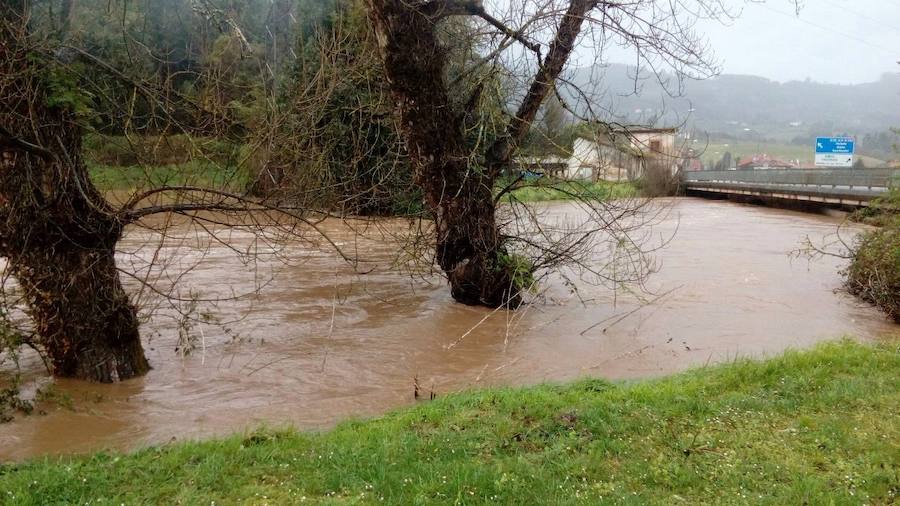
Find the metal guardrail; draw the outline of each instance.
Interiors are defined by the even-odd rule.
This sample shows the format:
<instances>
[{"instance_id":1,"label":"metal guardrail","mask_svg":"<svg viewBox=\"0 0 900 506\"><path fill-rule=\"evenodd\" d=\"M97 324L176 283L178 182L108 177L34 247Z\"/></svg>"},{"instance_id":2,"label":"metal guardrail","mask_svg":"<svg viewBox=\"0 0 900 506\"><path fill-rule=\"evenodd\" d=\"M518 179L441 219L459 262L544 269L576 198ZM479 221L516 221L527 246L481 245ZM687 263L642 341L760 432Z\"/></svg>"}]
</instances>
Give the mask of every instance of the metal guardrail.
<instances>
[{"instance_id":1,"label":"metal guardrail","mask_svg":"<svg viewBox=\"0 0 900 506\"><path fill-rule=\"evenodd\" d=\"M683 179L690 186L690 182L739 184L750 186L758 185L763 187L788 186L825 187L880 191L885 191L891 187L900 187L900 169L771 169L766 170L695 171L683 173Z\"/></svg>"}]
</instances>

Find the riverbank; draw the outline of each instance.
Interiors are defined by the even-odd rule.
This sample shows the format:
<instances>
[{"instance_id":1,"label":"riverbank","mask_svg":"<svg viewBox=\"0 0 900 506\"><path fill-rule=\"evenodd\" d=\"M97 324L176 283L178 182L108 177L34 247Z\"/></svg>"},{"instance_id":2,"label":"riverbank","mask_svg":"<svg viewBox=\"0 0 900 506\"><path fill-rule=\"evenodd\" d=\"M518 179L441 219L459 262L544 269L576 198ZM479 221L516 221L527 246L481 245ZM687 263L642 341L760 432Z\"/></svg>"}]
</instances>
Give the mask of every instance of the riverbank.
<instances>
[{"instance_id":1,"label":"riverbank","mask_svg":"<svg viewBox=\"0 0 900 506\"><path fill-rule=\"evenodd\" d=\"M128 193L163 186L193 186L242 192L248 184L248 177L245 172L229 166L222 166L210 161L197 160L178 164L143 166L139 165L121 166L88 164L91 179L100 192L119 192Z\"/></svg>"},{"instance_id":2,"label":"riverbank","mask_svg":"<svg viewBox=\"0 0 900 506\"><path fill-rule=\"evenodd\" d=\"M703 502L797 504L850 503L888 504L897 499L900 468L900 422L900 352L896 339L876 346L846 341L822 344L809 351L793 352L765 361L740 361L648 381L617 383L594 380L519 389L494 389L456 394L368 421L347 422L324 434L272 430L200 443L179 443L126 455L105 453L0 467L0 500L15 504L84 503L280 504L301 502L350 503L490 502L547 504L613 502L644 503Z\"/></svg>"},{"instance_id":3,"label":"riverbank","mask_svg":"<svg viewBox=\"0 0 900 506\"><path fill-rule=\"evenodd\" d=\"M130 192L149 187L166 186L195 186L209 188L230 190L240 193L246 189L249 183L249 177L247 173L232 166L221 165L211 161L196 160L178 164L143 166L138 165L121 166L90 164L89 169L92 180L101 192ZM596 182L545 180L540 179L525 183L504 197L503 201L508 202L513 199L519 202L539 202L577 200L602 201L634 197L640 195L637 186L631 182L612 182L602 181ZM500 191L503 187L502 182L495 190Z\"/></svg>"}]
</instances>

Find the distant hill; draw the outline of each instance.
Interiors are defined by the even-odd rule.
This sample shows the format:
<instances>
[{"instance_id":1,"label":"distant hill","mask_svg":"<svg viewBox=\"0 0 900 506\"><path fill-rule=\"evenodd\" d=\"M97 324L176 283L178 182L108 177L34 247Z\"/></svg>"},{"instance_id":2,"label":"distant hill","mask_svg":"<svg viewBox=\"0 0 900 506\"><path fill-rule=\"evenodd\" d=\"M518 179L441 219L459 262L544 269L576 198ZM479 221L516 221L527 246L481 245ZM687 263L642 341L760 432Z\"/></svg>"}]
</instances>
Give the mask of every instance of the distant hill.
<instances>
[{"instance_id":1,"label":"distant hill","mask_svg":"<svg viewBox=\"0 0 900 506\"><path fill-rule=\"evenodd\" d=\"M900 127L900 74L886 74L877 82L854 85L841 85L796 81L781 83L756 76L727 74L701 81L685 80L679 96L672 98L667 91L679 95L677 80L672 75L664 74L661 79L646 72L636 79L634 67L612 64L607 66L577 69L570 77L572 82L582 86L592 82L593 104L612 112L619 120L639 123L656 120L657 124L684 124L689 128L708 133L713 137L803 143L817 135L854 135L861 138L864 134L883 132L892 127Z\"/></svg>"}]
</instances>

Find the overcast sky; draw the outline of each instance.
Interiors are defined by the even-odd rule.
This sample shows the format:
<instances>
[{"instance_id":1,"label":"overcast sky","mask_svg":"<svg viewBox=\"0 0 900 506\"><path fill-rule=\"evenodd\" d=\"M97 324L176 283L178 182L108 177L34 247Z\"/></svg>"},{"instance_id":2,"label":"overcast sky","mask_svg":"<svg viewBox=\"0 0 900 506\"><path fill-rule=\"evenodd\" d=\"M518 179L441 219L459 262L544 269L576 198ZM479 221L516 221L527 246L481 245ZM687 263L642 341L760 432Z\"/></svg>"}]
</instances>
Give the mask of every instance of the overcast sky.
<instances>
[{"instance_id":1,"label":"overcast sky","mask_svg":"<svg viewBox=\"0 0 900 506\"><path fill-rule=\"evenodd\" d=\"M747 3L743 8L742 15L729 26L723 26L720 22L702 21L698 28L706 33L722 65L723 73L758 75L779 81L811 79L815 81L844 84L876 81L884 72L900 72L900 0L805 0L800 16L795 15L791 0L767 0L763 3Z\"/></svg>"},{"instance_id":2,"label":"overcast sky","mask_svg":"<svg viewBox=\"0 0 900 506\"><path fill-rule=\"evenodd\" d=\"M722 0L722 4L738 17L727 22L712 20L697 20L692 29L705 37L714 53L722 73L755 75L782 82L809 79L819 82L842 84L854 84L877 81L884 73L900 73L900 0L801 0L799 15L795 10L794 0ZM603 63L635 64L634 48L623 48L612 43L604 48L602 58ZM570 61L574 68L594 65L596 54L592 39L586 36ZM499 12L510 8L514 11L519 3L532 4L526 0L483 0ZM679 12L687 22L689 10L679 7ZM666 0L658 0L663 7L669 5ZM687 0L686 4L696 9L694 2ZM704 0L714 4L720 0Z\"/></svg>"}]
</instances>

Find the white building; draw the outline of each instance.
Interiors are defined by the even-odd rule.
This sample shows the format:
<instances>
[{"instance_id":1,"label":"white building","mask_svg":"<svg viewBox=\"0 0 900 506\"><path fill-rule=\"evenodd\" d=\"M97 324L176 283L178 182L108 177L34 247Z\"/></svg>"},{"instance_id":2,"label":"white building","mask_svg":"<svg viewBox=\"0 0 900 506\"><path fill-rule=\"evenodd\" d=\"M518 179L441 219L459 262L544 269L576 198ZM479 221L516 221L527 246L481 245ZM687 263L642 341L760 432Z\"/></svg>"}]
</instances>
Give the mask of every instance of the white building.
<instances>
[{"instance_id":1,"label":"white building","mask_svg":"<svg viewBox=\"0 0 900 506\"><path fill-rule=\"evenodd\" d=\"M621 181L633 180L641 176L648 161L652 159L662 159L675 166L677 150L675 145L677 128L657 128L655 129L629 129L618 132L601 132L593 139L582 137L576 138L565 175L566 179Z\"/></svg>"}]
</instances>

